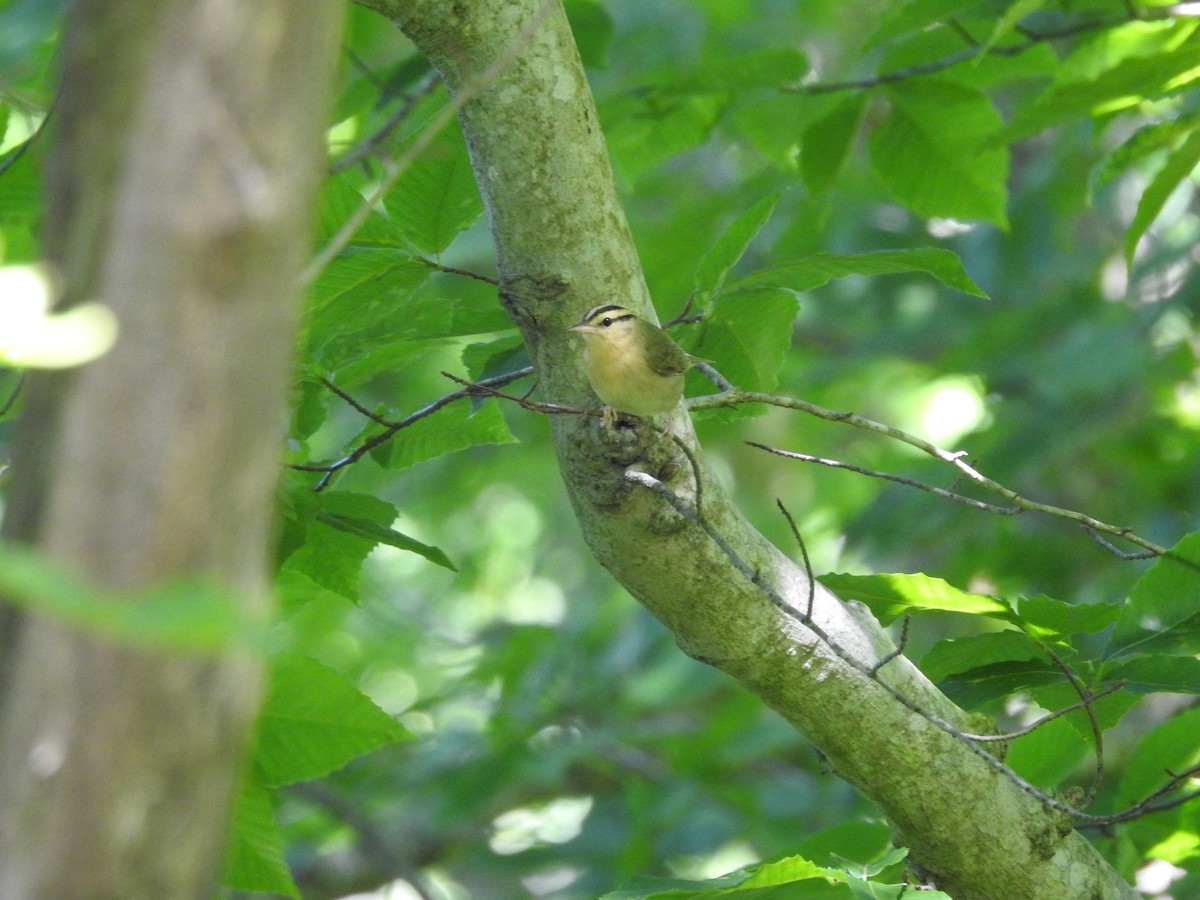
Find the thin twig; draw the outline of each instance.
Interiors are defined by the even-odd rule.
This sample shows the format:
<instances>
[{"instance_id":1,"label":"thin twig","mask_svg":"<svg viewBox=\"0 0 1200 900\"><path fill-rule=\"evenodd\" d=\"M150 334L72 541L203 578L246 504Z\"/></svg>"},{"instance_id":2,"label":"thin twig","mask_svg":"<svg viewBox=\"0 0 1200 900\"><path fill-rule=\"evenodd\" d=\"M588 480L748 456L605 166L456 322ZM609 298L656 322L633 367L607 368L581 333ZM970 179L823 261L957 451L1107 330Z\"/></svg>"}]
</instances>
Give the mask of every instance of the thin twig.
<instances>
[{"instance_id":1,"label":"thin twig","mask_svg":"<svg viewBox=\"0 0 1200 900\"><path fill-rule=\"evenodd\" d=\"M1033 501L983 475L965 461L965 451L947 451L921 438L854 413L834 411L796 398L735 389L721 393L693 398L687 402L691 410L735 407L744 403L761 403L801 411L825 420L849 425L881 434L921 450L927 454L951 465L971 481L1025 510L1040 512L1087 526L1094 530L1119 537L1158 555L1166 554L1166 549L1134 533L1132 529L1111 525L1079 512Z\"/></svg>"},{"instance_id":2,"label":"thin twig","mask_svg":"<svg viewBox=\"0 0 1200 900\"><path fill-rule=\"evenodd\" d=\"M1039 641L1040 648L1055 665L1069 682L1079 698L1088 719L1095 743L1096 764L1091 785L1080 806L1085 809L1093 802L1105 769L1102 730L1099 725L1092 705L1095 699L1091 692L1057 653L1044 643Z\"/></svg>"},{"instance_id":3,"label":"thin twig","mask_svg":"<svg viewBox=\"0 0 1200 900\"><path fill-rule=\"evenodd\" d=\"M430 71L415 88L404 97L403 101L376 130L331 165L330 170L333 175L339 174L375 152L376 148L394 132L410 114L420 100L432 93L441 80L436 71Z\"/></svg>"},{"instance_id":4,"label":"thin twig","mask_svg":"<svg viewBox=\"0 0 1200 900\"><path fill-rule=\"evenodd\" d=\"M1124 552L1105 539L1092 528L1081 524L1081 528L1098 544L1105 550L1124 561L1135 561L1155 558L1157 554L1152 551L1136 552Z\"/></svg>"},{"instance_id":5,"label":"thin twig","mask_svg":"<svg viewBox=\"0 0 1200 900\"><path fill-rule=\"evenodd\" d=\"M1020 514L1023 510L1019 507L1002 507L972 498L938 487L903 477L864 468L836 460L783 450L752 441L745 441L748 445L782 457L818 464L833 468L843 469L871 477L883 479L919 489L982 510L1004 515Z\"/></svg>"},{"instance_id":6,"label":"thin twig","mask_svg":"<svg viewBox=\"0 0 1200 900\"><path fill-rule=\"evenodd\" d=\"M16 402L24 386L26 377L26 371L22 370L17 372L17 379L12 391L0 409L0 419L8 414Z\"/></svg>"},{"instance_id":7,"label":"thin twig","mask_svg":"<svg viewBox=\"0 0 1200 900\"><path fill-rule=\"evenodd\" d=\"M293 470L324 473L322 477L314 487L314 491L321 491L328 485L334 473L358 461L369 452L392 438L396 433L453 402L469 396L476 396L495 386L507 384L532 373L532 366L494 377L477 383L463 382L472 386L444 396L400 420L388 424L384 431L366 441L344 456L330 463L322 464L287 464ZM356 409L362 410L359 404L354 404ZM381 421L370 415L373 421Z\"/></svg>"},{"instance_id":8,"label":"thin twig","mask_svg":"<svg viewBox=\"0 0 1200 900\"><path fill-rule=\"evenodd\" d=\"M500 285L498 279L469 270L445 265L419 255L414 255L412 258L417 262L444 273L462 276L481 281L496 286Z\"/></svg>"},{"instance_id":9,"label":"thin twig","mask_svg":"<svg viewBox=\"0 0 1200 900\"><path fill-rule=\"evenodd\" d=\"M883 667L893 660L903 655L907 642L911 617L906 615L903 619L902 624L901 637L895 649L887 654L875 663L870 670L872 677L876 676Z\"/></svg>"},{"instance_id":10,"label":"thin twig","mask_svg":"<svg viewBox=\"0 0 1200 900\"><path fill-rule=\"evenodd\" d=\"M1028 725L1016 730L997 734L966 734L973 740L983 742L1001 742L1014 740L1031 733L1051 721L1080 709L1085 708L1096 700L1114 693L1124 688L1128 682L1121 680L1096 693L1086 691L1086 696L1075 703L1046 714Z\"/></svg>"},{"instance_id":11,"label":"thin twig","mask_svg":"<svg viewBox=\"0 0 1200 900\"><path fill-rule=\"evenodd\" d=\"M519 397L495 390L493 384L497 379L489 379L479 382L471 382L443 370L441 374L452 381L465 386L465 393L473 395L484 395L511 401L530 411L546 414L563 414L597 416L603 415L599 409L576 407L553 403L530 401L527 396ZM532 366L520 371L524 374L532 373Z\"/></svg>"},{"instance_id":12,"label":"thin twig","mask_svg":"<svg viewBox=\"0 0 1200 900\"><path fill-rule=\"evenodd\" d=\"M900 82L915 77L934 74L982 55L1012 57L1022 54L1040 44L1057 41L1096 31L1116 27L1134 21L1198 15L1186 3L1175 6L1143 11L1122 16L1083 21L1055 30L1039 32L1021 28L1016 29L1026 38L1023 42L1004 46L987 46L975 44L937 60L908 67L868 78L831 82L817 82L789 86L783 89L805 94L815 95L854 90L863 90Z\"/></svg>"},{"instance_id":13,"label":"thin twig","mask_svg":"<svg viewBox=\"0 0 1200 900\"><path fill-rule=\"evenodd\" d=\"M317 379L321 385L344 401L363 416L385 427L390 427L393 423L364 406L348 393L339 388L327 379L322 377Z\"/></svg>"},{"instance_id":14,"label":"thin twig","mask_svg":"<svg viewBox=\"0 0 1200 900\"><path fill-rule=\"evenodd\" d=\"M797 543L801 553L804 569L808 583L808 593L805 617L811 618L815 601L815 590L816 580L806 545L790 512L783 503L781 499L777 498L776 504L788 523L794 538Z\"/></svg>"}]
</instances>

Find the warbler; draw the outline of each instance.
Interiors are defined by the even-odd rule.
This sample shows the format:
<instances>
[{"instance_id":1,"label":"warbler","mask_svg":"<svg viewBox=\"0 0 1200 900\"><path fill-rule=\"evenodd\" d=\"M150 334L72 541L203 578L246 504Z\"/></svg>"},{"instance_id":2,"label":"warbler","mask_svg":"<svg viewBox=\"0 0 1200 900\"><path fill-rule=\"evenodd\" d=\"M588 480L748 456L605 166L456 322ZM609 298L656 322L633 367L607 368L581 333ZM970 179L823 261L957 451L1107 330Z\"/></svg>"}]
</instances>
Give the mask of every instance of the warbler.
<instances>
[{"instance_id":1,"label":"warbler","mask_svg":"<svg viewBox=\"0 0 1200 900\"><path fill-rule=\"evenodd\" d=\"M685 372L693 365L706 361L688 354L660 328L618 305L602 305L592 309L569 331L582 335L585 342L586 375L595 393L605 405L603 420L605 425L611 427L618 411L643 417L667 413L674 409L682 396Z\"/></svg>"}]
</instances>

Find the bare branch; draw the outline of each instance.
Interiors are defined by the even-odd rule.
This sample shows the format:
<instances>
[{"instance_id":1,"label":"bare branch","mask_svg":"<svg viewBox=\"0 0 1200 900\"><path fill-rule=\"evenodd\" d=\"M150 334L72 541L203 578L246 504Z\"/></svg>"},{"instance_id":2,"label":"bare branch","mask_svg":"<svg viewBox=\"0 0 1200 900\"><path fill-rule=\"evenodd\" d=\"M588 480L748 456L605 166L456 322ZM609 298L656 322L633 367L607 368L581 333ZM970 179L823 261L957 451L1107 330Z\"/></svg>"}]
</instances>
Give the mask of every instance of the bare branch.
<instances>
[{"instance_id":1,"label":"bare branch","mask_svg":"<svg viewBox=\"0 0 1200 900\"><path fill-rule=\"evenodd\" d=\"M979 509L1004 515L1020 514L1023 510L1019 507L1002 507L971 498L934 486L899 476L860 467L839 461L780 449L752 441L746 441L746 445L783 457L851 471L864 475L891 481L916 488Z\"/></svg>"},{"instance_id":2,"label":"bare branch","mask_svg":"<svg viewBox=\"0 0 1200 900\"><path fill-rule=\"evenodd\" d=\"M854 413L834 411L796 398L735 389L716 394L693 398L687 402L691 410L735 407L743 403L762 403L804 412L825 420L849 425L878 433L921 450L927 454L952 466L962 475L1021 509L1038 512L1075 522L1094 530L1122 538L1157 555L1166 554L1166 549L1134 533L1132 529L1111 525L1079 512L1033 501L983 475L965 461L966 451L947 451L921 438Z\"/></svg>"},{"instance_id":3,"label":"bare branch","mask_svg":"<svg viewBox=\"0 0 1200 900\"><path fill-rule=\"evenodd\" d=\"M414 260L436 270L444 273L457 275L481 281L496 286L500 285L498 279L465 269L444 265L435 261L419 255L413 255Z\"/></svg>"}]
</instances>

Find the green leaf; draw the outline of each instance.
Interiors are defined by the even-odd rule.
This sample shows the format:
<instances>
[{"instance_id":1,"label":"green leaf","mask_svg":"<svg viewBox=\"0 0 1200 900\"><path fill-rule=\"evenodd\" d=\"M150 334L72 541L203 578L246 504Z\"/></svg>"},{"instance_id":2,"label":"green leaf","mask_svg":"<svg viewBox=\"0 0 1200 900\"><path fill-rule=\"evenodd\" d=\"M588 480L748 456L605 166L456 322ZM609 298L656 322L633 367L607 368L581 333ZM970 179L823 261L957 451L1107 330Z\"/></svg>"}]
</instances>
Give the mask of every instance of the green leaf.
<instances>
[{"instance_id":1,"label":"green leaf","mask_svg":"<svg viewBox=\"0 0 1200 900\"><path fill-rule=\"evenodd\" d=\"M866 105L866 94L851 97L837 106L830 112L806 127L802 133L800 163L802 177L805 185L812 194L818 195L827 190L835 180L853 145Z\"/></svg>"},{"instance_id":2,"label":"green leaf","mask_svg":"<svg viewBox=\"0 0 1200 900\"><path fill-rule=\"evenodd\" d=\"M1018 631L1002 631L942 640L936 643L919 661L919 667L931 681L938 683L950 676L999 662L1036 660L1045 661L1045 652L1027 635Z\"/></svg>"},{"instance_id":3,"label":"green leaf","mask_svg":"<svg viewBox=\"0 0 1200 900\"><path fill-rule=\"evenodd\" d=\"M1138 242L1161 212L1172 193L1187 179L1200 163L1200 128L1191 133L1177 149L1170 153L1163 167L1158 171L1140 199L1137 210L1126 234L1125 251L1127 266L1132 266Z\"/></svg>"},{"instance_id":4,"label":"green leaf","mask_svg":"<svg viewBox=\"0 0 1200 900\"><path fill-rule=\"evenodd\" d=\"M753 239L767 222L780 198L781 194L773 194L762 198L751 207L740 214L734 219L700 261L696 274L695 284L699 302L702 307L714 296L720 292L730 269L741 259Z\"/></svg>"},{"instance_id":5,"label":"green leaf","mask_svg":"<svg viewBox=\"0 0 1200 900\"><path fill-rule=\"evenodd\" d=\"M225 872L222 881L225 888L236 891L276 894L299 898L300 894L291 876L284 858L270 791L262 782L257 772L251 769L243 778L235 805Z\"/></svg>"},{"instance_id":6,"label":"green leaf","mask_svg":"<svg viewBox=\"0 0 1200 900\"><path fill-rule=\"evenodd\" d=\"M581 58L585 66L602 69L606 67L608 49L613 39L614 25L612 18L602 6L593 0L566 0L564 6Z\"/></svg>"},{"instance_id":7,"label":"green leaf","mask_svg":"<svg viewBox=\"0 0 1200 900\"><path fill-rule=\"evenodd\" d=\"M720 115L728 103L728 96L719 92L681 94L650 89L647 93L627 94L613 99L601 105L599 110L604 133L607 138L616 173L627 182L633 182L648 170L706 141Z\"/></svg>"},{"instance_id":8,"label":"green leaf","mask_svg":"<svg viewBox=\"0 0 1200 900\"><path fill-rule=\"evenodd\" d=\"M1116 622L1106 656L1113 657L1137 650L1146 642L1163 636L1192 618L1200 607L1200 531L1186 536L1144 573L1132 588L1129 599Z\"/></svg>"},{"instance_id":9,"label":"green leaf","mask_svg":"<svg viewBox=\"0 0 1200 900\"><path fill-rule=\"evenodd\" d=\"M388 529L397 517L397 510L393 505L372 496L338 491L327 491L315 495L308 490L309 497L315 497L315 503L304 497L300 523L288 525L291 532L302 529L302 541L284 563L283 570L298 572L320 587L333 592L353 602L358 601L358 587L363 563L379 541L375 535L368 536L331 523L328 518L341 523L351 521L372 522L381 529ZM300 485L299 492L306 490Z\"/></svg>"},{"instance_id":10,"label":"green leaf","mask_svg":"<svg viewBox=\"0 0 1200 900\"><path fill-rule=\"evenodd\" d=\"M935 24L960 14L980 4L980 0L911 0L907 3L891 4L885 8L880 22L865 44L865 48L869 49L911 32L924 30Z\"/></svg>"},{"instance_id":11,"label":"green leaf","mask_svg":"<svg viewBox=\"0 0 1200 900\"><path fill-rule=\"evenodd\" d=\"M731 283L728 289L733 290L770 285L800 292L808 291L826 284L829 280L853 275L872 276L916 272L925 272L952 288L974 296L986 298L986 294L967 275L958 256L950 251L939 248L921 248L905 250L881 251L848 255L820 253L796 261L757 271Z\"/></svg>"},{"instance_id":12,"label":"green leaf","mask_svg":"<svg viewBox=\"0 0 1200 900\"><path fill-rule=\"evenodd\" d=\"M1071 604L1043 595L1020 599L1017 604L1017 611L1022 627L1038 637L1067 636L1080 633L1094 634L1103 630L1115 621L1120 614L1121 608L1118 604Z\"/></svg>"},{"instance_id":13,"label":"green leaf","mask_svg":"<svg viewBox=\"0 0 1200 900\"><path fill-rule=\"evenodd\" d=\"M400 431L393 440L379 448L378 460L389 469L400 469L453 452L477 445L515 443L517 439L512 434L504 420L497 402L486 403L473 413L467 404L460 402L452 404Z\"/></svg>"},{"instance_id":14,"label":"green leaf","mask_svg":"<svg viewBox=\"0 0 1200 900\"><path fill-rule=\"evenodd\" d=\"M267 786L273 787L320 777L373 750L411 737L407 730L378 707L341 674L306 656L284 652L272 660L268 689L258 729L253 760Z\"/></svg>"},{"instance_id":15,"label":"green leaf","mask_svg":"<svg viewBox=\"0 0 1200 900\"><path fill-rule=\"evenodd\" d=\"M939 688L955 703L967 709L974 709L1021 691L1028 691L1062 683L1064 677L1058 668L1049 660L1033 660L1002 662L981 666L950 676L939 682Z\"/></svg>"},{"instance_id":16,"label":"green leaf","mask_svg":"<svg viewBox=\"0 0 1200 900\"><path fill-rule=\"evenodd\" d=\"M1004 761L1016 773L1032 783L1049 787L1056 786L1072 774L1090 751L1090 746L1071 725L1060 718L1051 720L1030 733L1011 742Z\"/></svg>"},{"instance_id":17,"label":"green leaf","mask_svg":"<svg viewBox=\"0 0 1200 900\"><path fill-rule=\"evenodd\" d=\"M1000 598L960 591L941 579L921 574L880 574L865 576L842 574L828 574L817 579L843 600L855 599L865 603L882 624L887 624L906 613L935 610L979 615L1014 623L1017 618L1008 604Z\"/></svg>"},{"instance_id":18,"label":"green leaf","mask_svg":"<svg viewBox=\"0 0 1200 900\"><path fill-rule=\"evenodd\" d=\"M1128 690L1143 694L1157 692L1200 694L1200 660L1190 656L1166 657L1156 655L1139 657L1125 663L1104 669L1104 677L1107 682L1126 681Z\"/></svg>"},{"instance_id":19,"label":"green leaf","mask_svg":"<svg viewBox=\"0 0 1200 900\"><path fill-rule=\"evenodd\" d=\"M991 32L981 48L981 55L976 59L983 59L999 41L1008 36L1022 19L1036 11L1045 5L1046 0L1014 0L997 20Z\"/></svg>"},{"instance_id":20,"label":"green leaf","mask_svg":"<svg viewBox=\"0 0 1200 900\"><path fill-rule=\"evenodd\" d=\"M699 339L688 349L698 356L712 360L718 369L730 382L746 390L769 391L776 387L784 356L791 345L793 323L797 310L797 300L791 292L772 288L754 289L721 293L709 307L699 331Z\"/></svg>"},{"instance_id":21,"label":"green leaf","mask_svg":"<svg viewBox=\"0 0 1200 900\"><path fill-rule=\"evenodd\" d=\"M318 246L332 239L340 230L347 220L366 203L366 197L352 184L349 175L340 175L328 179L324 184L318 211L316 235ZM377 209L373 209L363 224L356 232L346 250L375 249L400 249L408 247L404 234L392 221Z\"/></svg>"},{"instance_id":22,"label":"green leaf","mask_svg":"<svg viewBox=\"0 0 1200 900\"><path fill-rule=\"evenodd\" d=\"M258 647L264 638L264 622L247 608L234 590L213 582L191 578L143 591L115 592L98 589L65 570L62 563L23 545L0 543L0 595L7 601L83 630L140 646L206 654L227 651L231 646Z\"/></svg>"},{"instance_id":23,"label":"green leaf","mask_svg":"<svg viewBox=\"0 0 1200 900\"><path fill-rule=\"evenodd\" d=\"M1195 738L1200 732L1200 707L1192 707L1180 712L1154 729L1142 739L1125 766L1117 806L1124 807L1140 801L1164 785L1169 779L1168 772L1181 772L1200 762L1200 742Z\"/></svg>"},{"instance_id":24,"label":"green leaf","mask_svg":"<svg viewBox=\"0 0 1200 900\"><path fill-rule=\"evenodd\" d=\"M1181 91L1200 75L1200 42L1189 41L1176 48L1147 56L1127 59L1096 76L1055 86L1018 112L1009 123L989 139L989 146L996 146L1020 140L1052 126L1133 106L1147 99L1158 99Z\"/></svg>"},{"instance_id":25,"label":"green leaf","mask_svg":"<svg viewBox=\"0 0 1200 900\"><path fill-rule=\"evenodd\" d=\"M482 205L467 150L459 128L445 128L429 147L410 166L384 201L394 220L412 246L425 255L437 255L446 249L456 236L472 224L482 212Z\"/></svg>"},{"instance_id":26,"label":"green leaf","mask_svg":"<svg viewBox=\"0 0 1200 900\"><path fill-rule=\"evenodd\" d=\"M1168 151L1186 137L1200 128L1200 109L1192 113L1144 125L1127 138L1098 165L1091 175L1089 188L1092 192L1124 173L1138 162L1156 153Z\"/></svg>"},{"instance_id":27,"label":"green leaf","mask_svg":"<svg viewBox=\"0 0 1200 900\"><path fill-rule=\"evenodd\" d=\"M1003 229L1008 227L1006 211L1008 162L1005 150L983 148L983 142L1001 126L1001 120L987 95L951 81L925 78L900 82L885 89L892 108L885 122L870 134L869 147L872 164L881 181L897 199L921 216L990 221Z\"/></svg>"},{"instance_id":28,"label":"green leaf","mask_svg":"<svg viewBox=\"0 0 1200 900\"><path fill-rule=\"evenodd\" d=\"M365 519L325 512L317 514L317 520L336 529L371 540L376 544L383 544L418 554L429 561L452 571L458 571L442 550L422 543L393 529Z\"/></svg>"}]
</instances>

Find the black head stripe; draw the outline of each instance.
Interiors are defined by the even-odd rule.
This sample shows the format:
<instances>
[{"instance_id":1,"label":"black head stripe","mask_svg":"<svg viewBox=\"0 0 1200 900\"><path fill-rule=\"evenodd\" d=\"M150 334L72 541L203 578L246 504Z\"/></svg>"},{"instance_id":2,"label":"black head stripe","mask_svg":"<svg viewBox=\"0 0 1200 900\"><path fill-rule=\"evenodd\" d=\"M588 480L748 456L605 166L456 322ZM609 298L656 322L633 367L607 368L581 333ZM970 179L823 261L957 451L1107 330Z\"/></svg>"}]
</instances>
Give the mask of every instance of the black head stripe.
<instances>
[{"instance_id":1,"label":"black head stripe","mask_svg":"<svg viewBox=\"0 0 1200 900\"><path fill-rule=\"evenodd\" d=\"M584 318L584 322L589 322L603 314L615 311L622 313L628 313L628 310L618 305L611 304L609 305L603 305L595 307L588 312Z\"/></svg>"}]
</instances>

